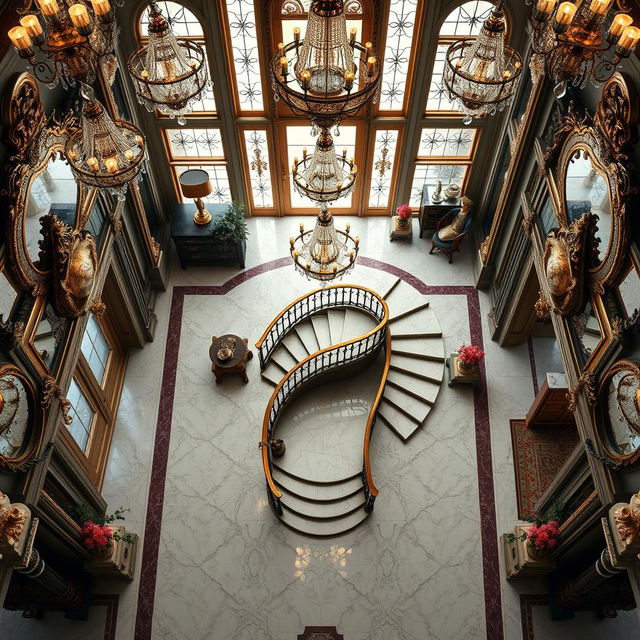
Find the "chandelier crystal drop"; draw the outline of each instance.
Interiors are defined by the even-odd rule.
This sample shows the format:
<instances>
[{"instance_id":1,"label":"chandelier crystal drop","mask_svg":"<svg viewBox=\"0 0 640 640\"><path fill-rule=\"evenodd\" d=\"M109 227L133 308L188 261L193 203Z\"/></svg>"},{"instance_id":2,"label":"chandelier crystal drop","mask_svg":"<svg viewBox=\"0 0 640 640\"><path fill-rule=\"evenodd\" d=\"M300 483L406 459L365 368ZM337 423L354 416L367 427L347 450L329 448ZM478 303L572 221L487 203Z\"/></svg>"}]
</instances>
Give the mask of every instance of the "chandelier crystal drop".
<instances>
[{"instance_id":1,"label":"chandelier crystal drop","mask_svg":"<svg viewBox=\"0 0 640 640\"><path fill-rule=\"evenodd\" d=\"M295 114L304 116L320 127L336 126L346 116L354 114L374 98L380 82L381 68L371 43L362 44L356 40L357 34L356 29L347 30L343 0L311 0L304 40L298 27L294 29L294 41L287 44L280 43L271 63L272 83L276 100L283 100Z\"/></svg>"},{"instance_id":2,"label":"chandelier crystal drop","mask_svg":"<svg viewBox=\"0 0 640 640\"><path fill-rule=\"evenodd\" d=\"M336 154L333 140L328 129L324 128L318 137L313 154L308 156L306 147L303 151L303 157L301 163L295 157L292 172L294 186L300 195L305 196L317 202L332 202L341 197L347 196L352 190L357 176L357 168L353 158L347 159L347 152L345 148L340 156Z\"/></svg>"},{"instance_id":3,"label":"chandelier crystal drop","mask_svg":"<svg viewBox=\"0 0 640 640\"><path fill-rule=\"evenodd\" d=\"M355 264L359 248L359 238L350 236L350 225L346 225L345 231L336 230L334 224L333 217L327 207L326 203L322 203L320 212L317 218L313 231L305 231L302 223L298 237L290 237L290 252L297 270L308 278L327 282L343 276L349 272Z\"/></svg>"},{"instance_id":4,"label":"chandelier crystal drop","mask_svg":"<svg viewBox=\"0 0 640 640\"><path fill-rule=\"evenodd\" d=\"M470 124L476 118L494 114L498 111L502 111L512 100L518 85L522 70L521 56L504 42L506 26L503 12L500 6L495 8L485 22L477 38L466 38L452 44L447 51L444 72L444 82L450 98L465 115L464 124Z\"/></svg>"},{"instance_id":5,"label":"chandelier crystal drop","mask_svg":"<svg viewBox=\"0 0 640 640\"><path fill-rule=\"evenodd\" d=\"M81 95L84 100L81 119L81 127L67 140L65 153L75 177L84 185L108 190L121 200L125 199L128 184L144 170L146 151L144 136L138 128L126 121L112 121L101 103L97 100L91 87L83 84L81 88Z\"/></svg>"},{"instance_id":6,"label":"chandelier crystal drop","mask_svg":"<svg viewBox=\"0 0 640 640\"><path fill-rule=\"evenodd\" d=\"M163 114L177 119L180 124L185 124L184 115L192 111L194 105L209 85L204 49L198 44L190 40L178 40L171 30L169 23L163 16L156 2L152 2L149 11L148 42L136 50L129 58L128 69L133 78L138 100L149 111L159 110Z\"/></svg>"},{"instance_id":7,"label":"chandelier crystal drop","mask_svg":"<svg viewBox=\"0 0 640 640\"><path fill-rule=\"evenodd\" d=\"M25 0L23 7L17 10L20 16L19 25L10 29L8 35L21 58L28 60L37 79L53 89L60 81L66 89L79 83L93 83L99 66L113 60L119 30L115 20L115 14L109 0ZM45 59L38 59L35 47L39 50ZM121 7L122 0L115 2Z\"/></svg>"},{"instance_id":8,"label":"chandelier crystal drop","mask_svg":"<svg viewBox=\"0 0 640 640\"><path fill-rule=\"evenodd\" d=\"M545 56L548 75L555 84L554 91L557 98L563 97L569 84L582 89L590 78L596 87L609 79L620 62L631 55L640 40L640 29L633 25L633 19L627 12L631 7L625 7L624 0L578 0L574 2L558 2L554 0L527 0L527 4L533 5L531 23L533 34L532 42L534 51Z\"/></svg>"}]
</instances>

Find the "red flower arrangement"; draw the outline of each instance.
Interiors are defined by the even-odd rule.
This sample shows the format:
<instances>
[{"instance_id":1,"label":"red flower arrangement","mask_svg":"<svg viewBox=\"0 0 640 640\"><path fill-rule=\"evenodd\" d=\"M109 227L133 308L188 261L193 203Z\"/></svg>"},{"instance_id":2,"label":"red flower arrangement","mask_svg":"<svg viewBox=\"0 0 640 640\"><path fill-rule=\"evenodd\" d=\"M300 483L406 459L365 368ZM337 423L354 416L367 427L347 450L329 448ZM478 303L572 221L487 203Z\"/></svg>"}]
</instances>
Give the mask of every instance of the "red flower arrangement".
<instances>
[{"instance_id":1,"label":"red flower arrangement","mask_svg":"<svg viewBox=\"0 0 640 640\"><path fill-rule=\"evenodd\" d=\"M559 523L556 521L552 521L542 524L532 524L527 531L527 540L532 547L542 550L548 550L552 549L557 545L559 533Z\"/></svg>"},{"instance_id":2,"label":"red flower arrangement","mask_svg":"<svg viewBox=\"0 0 640 640\"><path fill-rule=\"evenodd\" d=\"M483 350L479 346L475 345L468 345L462 344L458 350L459 359L468 365L472 365L476 364L481 361L485 354Z\"/></svg>"},{"instance_id":3,"label":"red flower arrangement","mask_svg":"<svg viewBox=\"0 0 640 640\"><path fill-rule=\"evenodd\" d=\"M397 216L401 219L409 219L412 215L412 211L411 207L407 204L403 204L398 206L396 210Z\"/></svg>"},{"instance_id":4,"label":"red flower arrangement","mask_svg":"<svg viewBox=\"0 0 640 640\"><path fill-rule=\"evenodd\" d=\"M88 521L83 524L81 532L84 546L90 550L101 550L108 546L114 536L109 526L105 524L100 525L93 522Z\"/></svg>"}]
</instances>

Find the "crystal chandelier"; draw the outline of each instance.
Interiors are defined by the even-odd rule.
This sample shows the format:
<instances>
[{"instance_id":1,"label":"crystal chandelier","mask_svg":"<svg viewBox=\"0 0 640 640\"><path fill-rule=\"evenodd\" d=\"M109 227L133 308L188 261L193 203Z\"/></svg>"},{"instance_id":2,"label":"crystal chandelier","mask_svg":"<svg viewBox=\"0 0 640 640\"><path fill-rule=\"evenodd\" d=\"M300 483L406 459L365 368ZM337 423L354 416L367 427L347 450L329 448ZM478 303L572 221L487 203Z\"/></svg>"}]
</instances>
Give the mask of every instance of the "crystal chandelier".
<instances>
[{"instance_id":1,"label":"crystal chandelier","mask_svg":"<svg viewBox=\"0 0 640 640\"><path fill-rule=\"evenodd\" d=\"M491 115L503 110L511 101L518 85L522 68L521 56L505 43L505 22L503 10L498 5L485 21L478 37L474 39L464 39L454 43L447 49L444 73L444 82L450 98L465 115L464 124L470 124L473 118Z\"/></svg>"},{"instance_id":2,"label":"crystal chandelier","mask_svg":"<svg viewBox=\"0 0 640 640\"><path fill-rule=\"evenodd\" d=\"M146 154L145 140L140 130L131 123L124 121L113 121L106 112L103 106L95 97L92 88L83 84L81 88L81 95L84 99L80 129L70 136L65 147L65 153L72 171L79 182L89 187L96 187L107 190L116 195L119 200L124 200L129 183L143 171Z\"/></svg>"},{"instance_id":3,"label":"crystal chandelier","mask_svg":"<svg viewBox=\"0 0 640 640\"><path fill-rule=\"evenodd\" d=\"M318 202L331 202L347 195L352 191L357 174L357 168L353 158L347 159L347 152L345 148L340 156L336 155L333 139L328 129L323 128L316 142L315 149L312 155L307 155L307 149L303 149L303 158L300 163L296 157L292 168L293 183L299 194Z\"/></svg>"},{"instance_id":4,"label":"crystal chandelier","mask_svg":"<svg viewBox=\"0 0 640 640\"><path fill-rule=\"evenodd\" d=\"M622 0L579 0L575 2L561 2L556 8L557 0L527 0L527 4L535 3L532 12L533 48L535 52L545 56L548 73L555 85L554 93L558 99L565 95L568 84L583 88L590 77L596 86L610 78L619 62L631 55L640 39L640 29L633 25L633 18L628 14ZM613 55L609 52L614 47Z\"/></svg>"},{"instance_id":5,"label":"crystal chandelier","mask_svg":"<svg viewBox=\"0 0 640 640\"><path fill-rule=\"evenodd\" d=\"M150 111L158 110L163 114L178 119L179 124L185 124L184 115L191 111L194 103L202 94L208 85L208 81L204 49L198 44L189 40L178 41L156 3L152 1L149 12L148 42L136 50L129 58L128 69L134 81L138 101Z\"/></svg>"},{"instance_id":6,"label":"crystal chandelier","mask_svg":"<svg viewBox=\"0 0 640 640\"><path fill-rule=\"evenodd\" d=\"M303 223L300 227L299 236L290 238L290 252L297 270L309 278L327 282L343 276L353 268L359 249L359 238L350 236L350 224L346 225L345 231L336 230L334 224L333 217L328 208L326 203L322 203L320 212L313 230L305 232Z\"/></svg>"},{"instance_id":7,"label":"crystal chandelier","mask_svg":"<svg viewBox=\"0 0 640 640\"><path fill-rule=\"evenodd\" d=\"M356 41L356 30L347 31L343 0L311 0L304 40L298 27L294 29L294 41L288 44L280 43L271 64L272 82L276 101L281 99L298 115L303 115L319 127L337 126L342 118L355 113L374 97L380 81L381 68L371 43L362 44Z\"/></svg>"},{"instance_id":8,"label":"crystal chandelier","mask_svg":"<svg viewBox=\"0 0 640 640\"><path fill-rule=\"evenodd\" d=\"M108 0L25 0L23 6L17 10L21 16L19 25L9 30L8 35L19 55L32 65L35 77L53 89L60 81L66 88L79 82L92 83L95 79L98 65L113 55L118 33L114 12ZM38 60L34 46L44 55L45 60Z\"/></svg>"}]
</instances>

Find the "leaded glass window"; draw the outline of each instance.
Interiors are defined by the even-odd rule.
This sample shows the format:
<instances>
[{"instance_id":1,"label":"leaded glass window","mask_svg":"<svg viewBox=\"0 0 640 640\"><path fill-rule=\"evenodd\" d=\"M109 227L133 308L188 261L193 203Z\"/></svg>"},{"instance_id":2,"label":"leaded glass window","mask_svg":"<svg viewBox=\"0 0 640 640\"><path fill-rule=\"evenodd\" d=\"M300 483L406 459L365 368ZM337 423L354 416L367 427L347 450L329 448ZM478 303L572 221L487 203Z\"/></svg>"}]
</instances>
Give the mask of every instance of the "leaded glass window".
<instances>
[{"instance_id":1,"label":"leaded glass window","mask_svg":"<svg viewBox=\"0 0 640 640\"><path fill-rule=\"evenodd\" d=\"M254 129L246 129L244 132L244 138L253 205L256 208L270 208L274 206L272 185L270 167L269 150L266 130Z\"/></svg>"},{"instance_id":2,"label":"leaded glass window","mask_svg":"<svg viewBox=\"0 0 640 640\"><path fill-rule=\"evenodd\" d=\"M201 169L207 171L211 183L213 188L211 194L202 199L207 202L222 204L230 203L232 199L231 194L227 169L226 165L222 164L189 164L187 165L176 165L174 169L176 181L183 172L189 169ZM177 184L178 194L180 202L186 203L192 201L183 197Z\"/></svg>"},{"instance_id":3,"label":"leaded glass window","mask_svg":"<svg viewBox=\"0 0 640 640\"><path fill-rule=\"evenodd\" d=\"M87 325L83 337L81 347L81 351L97 381L102 383L107 367L111 349L103 332L98 322L93 314L89 314Z\"/></svg>"},{"instance_id":4,"label":"leaded glass window","mask_svg":"<svg viewBox=\"0 0 640 640\"><path fill-rule=\"evenodd\" d=\"M380 111L390 111L394 112L403 111L413 45L417 8L419 0L391 0L387 27L385 47L383 55L383 70L379 102Z\"/></svg>"},{"instance_id":5,"label":"leaded glass window","mask_svg":"<svg viewBox=\"0 0 640 640\"><path fill-rule=\"evenodd\" d=\"M425 164L416 166L411 192L410 203L411 207L419 207L422 195L423 187L427 184L430 193L436 187L438 180L445 186L451 183L463 184L468 169L468 165Z\"/></svg>"},{"instance_id":6,"label":"leaded glass window","mask_svg":"<svg viewBox=\"0 0 640 640\"><path fill-rule=\"evenodd\" d=\"M171 129L165 130L169 141L171 158L207 158L224 159L224 152L221 139L220 129L216 128L204 128L200 129L190 128L182 128L178 129Z\"/></svg>"},{"instance_id":7,"label":"leaded glass window","mask_svg":"<svg viewBox=\"0 0 640 640\"><path fill-rule=\"evenodd\" d=\"M262 65L259 50L259 42L254 7L254 3L250 0L227 0L225 4L233 64L235 73L236 95L238 111L243 112L260 112L265 110L261 73Z\"/></svg>"},{"instance_id":8,"label":"leaded glass window","mask_svg":"<svg viewBox=\"0 0 640 640\"><path fill-rule=\"evenodd\" d=\"M423 128L418 153L418 158L427 157L470 157L471 155L476 133L475 129L467 128L453 129L427 128Z\"/></svg>"},{"instance_id":9,"label":"leaded glass window","mask_svg":"<svg viewBox=\"0 0 640 640\"><path fill-rule=\"evenodd\" d=\"M67 399L70 404L68 413L71 420L67 427L73 438L83 452L87 449L87 447L91 433L95 415L95 412L74 377L71 382L67 394Z\"/></svg>"},{"instance_id":10,"label":"leaded glass window","mask_svg":"<svg viewBox=\"0 0 640 640\"><path fill-rule=\"evenodd\" d=\"M396 148L398 140L399 132L397 129L380 129L375 132L375 150L372 167L368 206L372 208L385 208L389 206L389 199L391 192L395 167Z\"/></svg>"}]
</instances>

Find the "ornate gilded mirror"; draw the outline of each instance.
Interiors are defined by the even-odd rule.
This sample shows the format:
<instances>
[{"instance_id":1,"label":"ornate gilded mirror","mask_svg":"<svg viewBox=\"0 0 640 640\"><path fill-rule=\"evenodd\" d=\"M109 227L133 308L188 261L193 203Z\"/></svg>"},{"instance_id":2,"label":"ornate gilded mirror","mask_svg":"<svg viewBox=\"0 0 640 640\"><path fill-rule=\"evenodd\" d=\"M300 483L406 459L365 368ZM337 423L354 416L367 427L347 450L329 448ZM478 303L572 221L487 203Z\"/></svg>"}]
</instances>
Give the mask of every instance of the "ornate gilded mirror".
<instances>
[{"instance_id":1,"label":"ornate gilded mirror","mask_svg":"<svg viewBox=\"0 0 640 640\"><path fill-rule=\"evenodd\" d=\"M587 214L597 216L595 237L598 241L585 256L587 271L587 282L596 294L618 285L629 266L628 250L630 239L630 200L636 193L632 155L632 147L637 138L637 99L633 85L623 74L617 73L604 86L601 100L594 116L587 112L579 114L570 106L568 113L561 119L555 131L553 140L545 154L545 164L550 171L551 189L556 196L557 216L561 229L567 229Z\"/></svg>"},{"instance_id":2,"label":"ornate gilded mirror","mask_svg":"<svg viewBox=\"0 0 640 640\"><path fill-rule=\"evenodd\" d=\"M0 367L0 468L18 470L34 453L42 435L43 419L35 388L29 379L15 366L3 363Z\"/></svg>"},{"instance_id":3,"label":"ornate gilded mirror","mask_svg":"<svg viewBox=\"0 0 640 640\"><path fill-rule=\"evenodd\" d=\"M597 418L598 434L601 444L606 454L617 463L626 466L634 465L640 458L640 364L632 360L620 360L609 369L603 378L600 386L596 410L598 414Z\"/></svg>"}]
</instances>

